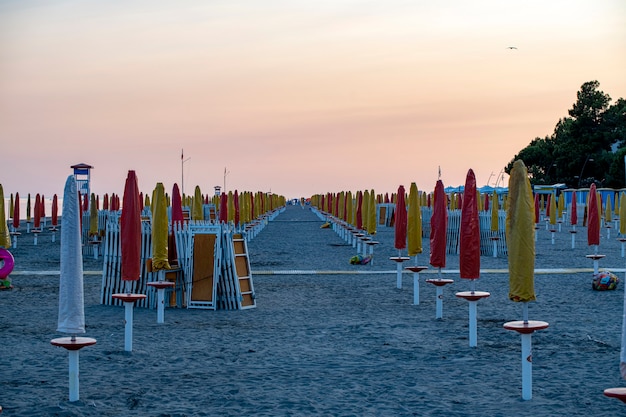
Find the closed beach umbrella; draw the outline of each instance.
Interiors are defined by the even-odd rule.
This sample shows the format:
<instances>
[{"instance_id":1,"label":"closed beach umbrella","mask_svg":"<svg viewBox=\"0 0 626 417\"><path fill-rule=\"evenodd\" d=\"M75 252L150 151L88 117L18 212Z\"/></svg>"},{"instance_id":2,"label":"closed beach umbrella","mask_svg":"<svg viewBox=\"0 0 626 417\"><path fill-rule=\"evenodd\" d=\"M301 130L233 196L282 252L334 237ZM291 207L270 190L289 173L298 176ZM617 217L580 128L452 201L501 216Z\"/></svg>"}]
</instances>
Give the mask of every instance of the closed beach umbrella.
<instances>
[{"instance_id":1,"label":"closed beach umbrella","mask_svg":"<svg viewBox=\"0 0 626 417\"><path fill-rule=\"evenodd\" d=\"M233 219L235 226L239 226L240 222L240 203L239 194L237 190L236 189L233 195L233 213L234 211Z\"/></svg>"},{"instance_id":2,"label":"closed beach umbrella","mask_svg":"<svg viewBox=\"0 0 626 417\"><path fill-rule=\"evenodd\" d=\"M54 194L52 202L51 215L51 223L54 228L58 225L58 199L57 194Z\"/></svg>"},{"instance_id":3,"label":"closed beach umbrella","mask_svg":"<svg viewBox=\"0 0 626 417\"><path fill-rule=\"evenodd\" d=\"M592 184L589 191L588 208L588 213L587 238L589 246L595 245L599 245L600 235L599 214L597 197L595 184Z\"/></svg>"},{"instance_id":4,"label":"closed beach umbrella","mask_svg":"<svg viewBox=\"0 0 626 417\"><path fill-rule=\"evenodd\" d=\"M10 198L10 204L8 214L9 214L9 218L12 218L14 210L14 197L13 193L11 193Z\"/></svg>"},{"instance_id":5,"label":"closed beach umbrella","mask_svg":"<svg viewBox=\"0 0 626 417\"><path fill-rule=\"evenodd\" d=\"M4 197L3 188L0 183L0 247L5 248L9 248L12 244L6 220L5 207L5 201Z\"/></svg>"},{"instance_id":6,"label":"closed beach umbrella","mask_svg":"<svg viewBox=\"0 0 626 417\"><path fill-rule=\"evenodd\" d=\"M477 301L481 298L489 297L490 293L479 291L475 291L475 280L479 278L480 274L480 225L478 203L480 196L476 191L476 180L474 172L471 168L467 174L464 190L463 203L461 207L461 218L459 242L460 246L459 258L460 264L460 278L470 280L470 292L458 292L456 296L468 300L469 304L469 347L477 347ZM488 203L488 195L485 193L485 202ZM496 207L492 203L492 209Z\"/></svg>"},{"instance_id":7,"label":"closed beach umbrella","mask_svg":"<svg viewBox=\"0 0 626 417\"><path fill-rule=\"evenodd\" d=\"M226 223L228 220L228 202L227 195L226 193L222 193L220 197L219 206L219 222L222 223Z\"/></svg>"},{"instance_id":8,"label":"closed beach umbrella","mask_svg":"<svg viewBox=\"0 0 626 417\"><path fill-rule=\"evenodd\" d=\"M227 219L228 223L233 223L234 225L234 196L232 191L229 191L227 195Z\"/></svg>"},{"instance_id":9,"label":"closed beach umbrella","mask_svg":"<svg viewBox=\"0 0 626 417\"><path fill-rule=\"evenodd\" d=\"M516 160L511 171L509 182L508 205L506 221L506 236L509 264L509 298L516 302L526 302L535 300L534 283L534 271L535 255L533 205L532 192L525 164L520 160Z\"/></svg>"},{"instance_id":10,"label":"closed beach umbrella","mask_svg":"<svg viewBox=\"0 0 626 417\"><path fill-rule=\"evenodd\" d=\"M539 223L540 217L540 196L539 194L535 194L534 199L534 223Z\"/></svg>"},{"instance_id":11,"label":"closed beach umbrella","mask_svg":"<svg viewBox=\"0 0 626 417\"><path fill-rule=\"evenodd\" d=\"M626 236L626 193L621 193L619 197L619 231L620 235L625 236Z\"/></svg>"},{"instance_id":12,"label":"closed beach umbrella","mask_svg":"<svg viewBox=\"0 0 626 417\"><path fill-rule=\"evenodd\" d=\"M368 231L369 225L369 199L370 201L369 194L369 190L365 190L363 193L363 199L361 204L362 208L362 214L363 230Z\"/></svg>"},{"instance_id":13,"label":"closed beach umbrella","mask_svg":"<svg viewBox=\"0 0 626 417\"><path fill-rule=\"evenodd\" d=\"M36 230L40 228L41 214L41 202L40 195L36 194L35 202L34 207L34 215L33 220L34 218L33 226Z\"/></svg>"},{"instance_id":14,"label":"closed beach umbrella","mask_svg":"<svg viewBox=\"0 0 626 417\"><path fill-rule=\"evenodd\" d=\"M607 223L612 221L612 206L611 199L610 195L607 195L607 197L605 205L605 215L604 219Z\"/></svg>"},{"instance_id":15,"label":"closed beach umbrella","mask_svg":"<svg viewBox=\"0 0 626 417\"><path fill-rule=\"evenodd\" d=\"M90 213L89 222L89 236L97 236L99 232L98 229L98 212L96 202L95 194L93 192L91 195Z\"/></svg>"},{"instance_id":16,"label":"closed beach umbrella","mask_svg":"<svg viewBox=\"0 0 626 417\"><path fill-rule=\"evenodd\" d=\"M564 193L562 193L559 195L558 202L558 209L557 207L558 213L558 218L561 219L563 218L563 213L565 206L565 200Z\"/></svg>"},{"instance_id":17,"label":"closed beach umbrella","mask_svg":"<svg viewBox=\"0 0 626 417\"><path fill-rule=\"evenodd\" d=\"M120 229L121 249L121 278L125 281L135 281L139 280L141 271L141 223L140 202L137 178L134 170L129 170L125 185L122 203L122 208Z\"/></svg>"},{"instance_id":18,"label":"closed beach umbrella","mask_svg":"<svg viewBox=\"0 0 626 417\"><path fill-rule=\"evenodd\" d=\"M26 215L27 223L30 223L31 221L31 197L30 193L28 193L26 205Z\"/></svg>"},{"instance_id":19,"label":"closed beach umbrella","mask_svg":"<svg viewBox=\"0 0 626 417\"><path fill-rule=\"evenodd\" d=\"M573 226L577 225L577 196L575 191L573 191L572 194L571 208L570 223Z\"/></svg>"},{"instance_id":20,"label":"closed beach umbrella","mask_svg":"<svg viewBox=\"0 0 626 417\"><path fill-rule=\"evenodd\" d=\"M446 263L446 249L447 237L446 237L448 218L447 207L446 208L447 199L442 181L438 179L435 189L433 199L433 212L431 218L430 245L430 263L433 267L444 268Z\"/></svg>"},{"instance_id":21,"label":"closed beach umbrella","mask_svg":"<svg viewBox=\"0 0 626 417\"><path fill-rule=\"evenodd\" d=\"M14 205L13 218L13 226L16 232L19 229L20 225L20 201L19 192L16 192Z\"/></svg>"},{"instance_id":22,"label":"closed beach umbrella","mask_svg":"<svg viewBox=\"0 0 626 417\"><path fill-rule=\"evenodd\" d=\"M496 191L494 189L493 194L491 206L491 231L495 233L499 231L499 202Z\"/></svg>"},{"instance_id":23,"label":"closed beach umbrella","mask_svg":"<svg viewBox=\"0 0 626 417\"><path fill-rule=\"evenodd\" d=\"M176 182L173 187L172 196L172 204L171 202L172 211L171 215L172 219L172 224L178 221L181 225L184 220L182 209L182 200L179 188Z\"/></svg>"},{"instance_id":24,"label":"closed beach umbrella","mask_svg":"<svg viewBox=\"0 0 626 417\"><path fill-rule=\"evenodd\" d=\"M152 264L153 270L158 271L171 268L168 259L168 224L167 207L165 199L165 193L163 183L159 182L156 186L152 204L153 213L152 222Z\"/></svg>"},{"instance_id":25,"label":"closed beach umbrella","mask_svg":"<svg viewBox=\"0 0 626 417\"><path fill-rule=\"evenodd\" d=\"M466 279L475 279L479 278L480 272L480 235L476 186L476 180L474 172L471 168L467 174L464 192L463 204L461 209L460 242L460 254L459 258L460 266L460 277Z\"/></svg>"},{"instance_id":26,"label":"closed beach umbrella","mask_svg":"<svg viewBox=\"0 0 626 417\"><path fill-rule=\"evenodd\" d=\"M354 206L353 202L352 191L348 191L346 199L346 216L347 214L346 220L348 223L354 226L355 223L353 206Z\"/></svg>"},{"instance_id":27,"label":"closed beach umbrella","mask_svg":"<svg viewBox=\"0 0 626 417\"><path fill-rule=\"evenodd\" d=\"M506 238L508 250L509 266L509 297L511 301L523 303L523 321L506 322L503 327L508 330L518 331L521 335L522 381L522 399L529 401L532 397L532 361L531 334L536 330L548 328L548 322L530 321L528 317L528 302L536 299L534 288L535 247L532 191L526 167L521 160L516 160L510 173L509 184L509 198L506 223Z\"/></svg>"},{"instance_id":28,"label":"closed beach umbrella","mask_svg":"<svg viewBox=\"0 0 626 417\"><path fill-rule=\"evenodd\" d=\"M358 191L357 194L356 205L357 203L356 210L356 225L355 223L356 228L360 230L363 229L363 195L362 191Z\"/></svg>"},{"instance_id":29,"label":"closed beach umbrella","mask_svg":"<svg viewBox=\"0 0 626 417\"><path fill-rule=\"evenodd\" d=\"M373 188L370 192L368 208L368 228L367 230L370 235L375 235L377 231L377 224L376 219L377 211L376 198Z\"/></svg>"},{"instance_id":30,"label":"closed beach umbrella","mask_svg":"<svg viewBox=\"0 0 626 417\"><path fill-rule=\"evenodd\" d=\"M396 203L395 214L395 233L394 246L398 251L400 257L401 250L406 248L407 232L407 211L405 197L405 190L403 185L400 185L398 189Z\"/></svg>"},{"instance_id":31,"label":"closed beach umbrella","mask_svg":"<svg viewBox=\"0 0 626 417\"><path fill-rule=\"evenodd\" d=\"M121 293L113 294L112 297L123 301L125 309L125 351L132 351L133 306L136 301L147 298L145 294L134 294L130 291L132 287L131 282L140 280L141 270L141 243L142 239L141 212L141 199L139 193L137 178L134 170L129 170L124 189L122 212L120 222L121 258L121 278L125 282L127 293Z\"/></svg>"},{"instance_id":32,"label":"closed beach umbrella","mask_svg":"<svg viewBox=\"0 0 626 417\"><path fill-rule=\"evenodd\" d=\"M556 205L556 198L552 195L550 195L549 202L550 211L549 214L549 221L551 225L556 225L557 210Z\"/></svg>"},{"instance_id":33,"label":"closed beach umbrella","mask_svg":"<svg viewBox=\"0 0 626 417\"><path fill-rule=\"evenodd\" d=\"M72 334L85 333L83 278L83 267L81 233L79 216L81 212L76 183L74 176L70 175L66 180L63 198L63 226L61 230L61 253L59 289L59 303L57 331Z\"/></svg>"},{"instance_id":34,"label":"closed beach umbrella","mask_svg":"<svg viewBox=\"0 0 626 417\"><path fill-rule=\"evenodd\" d=\"M421 211L419 199L419 192L415 182L412 182L410 187L407 218L407 232L408 244L407 251L409 256L415 256L420 253L422 253L422 238Z\"/></svg>"},{"instance_id":35,"label":"closed beach umbrella","mask_svg":"<svg viewBox=\"0 0 626 417\"><path fill-rule=\"evenodd\" d=\"M199 186L196 186L194 194L192 210L192 220L204 220L203 207L203 201L201 191Z\"/></svg>"}]
</instances>

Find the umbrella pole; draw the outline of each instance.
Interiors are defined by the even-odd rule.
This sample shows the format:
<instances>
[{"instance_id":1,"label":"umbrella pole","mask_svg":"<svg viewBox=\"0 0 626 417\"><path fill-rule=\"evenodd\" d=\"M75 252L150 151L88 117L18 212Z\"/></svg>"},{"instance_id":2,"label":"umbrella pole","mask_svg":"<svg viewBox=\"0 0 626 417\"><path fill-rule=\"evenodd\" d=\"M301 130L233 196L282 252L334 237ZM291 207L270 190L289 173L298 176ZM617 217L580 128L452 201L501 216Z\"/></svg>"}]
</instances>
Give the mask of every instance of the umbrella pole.
<instances>
[{"instance_id":1,"label":"umbrella pole","mask_svg":"<svg viewBox=\"0 0 626 417\"><path fill-rule=\"evenodd\" d=\"M79 350L69 350L69 401L72 402L79 400Z\"/></svg>"},{"instance_id":2,"label":"umbrella pole","mask_svg":"<svg viewBox=\"0 0 626 417\"><path fill-rule=\"evenodd\" d=\"M521 333L521 350L522 372L522 399L529 400L532 398L532 348L531 337L532 333ZM523 301L523 321L526 325L528 322L529 312L528 303Z\"/></svg>"},{"instance_id":3,"label":"umbrella pole","mask_svg":"<svg viewBox=\"0 0 626 417\"><path fill-rule=\"evenodd\" d=\"M522 400L528 400L532 399L532 362L531 333L526 334L521 334L521 346L522 350L521 354L522 366Z\"/></svg>"},{"instance_id":4,"label":"umbrella pole","mask_svg":"<svg viewBox=\"0 0 626 417\"><path fill-rule=\"evenodd\" d=\"M130 302L124 301L125 311L125 341L124 345L125 347L125 351L130 352L132 351L133 333L133 311L134 301Z\"/></svg>"},{"instance_id":5,"label":"umbrella pole","mask_svg":"<svg viewBox=\"0 0 626 417\"><path fill-rule=\"evenodd\" d=\"M443 314L442 312L443 308L443 286L436 286L436 319L441 319ZM441 267L439 267L438 270L438 277L440 281L441 279Z\"/></svg>"},{"instance_id":6,"label":"umbrella pole","mask_svg":"<svg viewBox=\"0 0 626 417\"><path fill-rule=\"evenodd\" d=\"M396 263L397 273L397 288L400 289L402 288L402 261L401 263L400 261ZM401 250L398 250L398 258L400 259L402 258L401 254Z\"/></svg>"}]
</instances>

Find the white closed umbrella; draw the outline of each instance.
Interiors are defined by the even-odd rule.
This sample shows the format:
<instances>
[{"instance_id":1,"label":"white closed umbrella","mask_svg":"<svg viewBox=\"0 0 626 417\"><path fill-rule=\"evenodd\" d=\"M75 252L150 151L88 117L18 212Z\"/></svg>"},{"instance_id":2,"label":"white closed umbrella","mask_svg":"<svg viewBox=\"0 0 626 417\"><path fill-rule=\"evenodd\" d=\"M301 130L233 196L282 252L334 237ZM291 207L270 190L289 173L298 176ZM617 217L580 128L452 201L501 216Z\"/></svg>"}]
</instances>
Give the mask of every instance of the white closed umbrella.
<instances>
[{"instance_id":1,"label":"white closed umbrella","mask_svg":"<svg viewBox=\"0 0 626 417\"><path fill-rule=\"evenodd\" d=\"M61 239L60 275L59 288L59 310L57 331L71 335L71 336L51 340L51 344L65 348L69 353L69 401L79 401L79 370L78 351L83 347L95 344L95 339L75 336L85 332L84 303L83 283L82 250L80 227L80 210L77 187L74 176L70 175L66 182L64 191Z\"/></svg>"}]
</instances>

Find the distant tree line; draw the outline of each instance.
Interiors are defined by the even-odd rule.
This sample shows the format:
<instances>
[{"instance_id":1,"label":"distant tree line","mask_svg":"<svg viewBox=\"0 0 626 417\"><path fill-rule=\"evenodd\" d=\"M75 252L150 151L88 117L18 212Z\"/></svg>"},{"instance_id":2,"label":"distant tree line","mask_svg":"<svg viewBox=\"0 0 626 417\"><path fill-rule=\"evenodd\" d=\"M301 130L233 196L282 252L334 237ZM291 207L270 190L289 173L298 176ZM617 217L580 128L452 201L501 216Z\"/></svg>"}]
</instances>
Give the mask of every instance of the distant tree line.
<instances>
[{"instance_id":1,"label":"distant tree line","mask_svg":"<svg viewBox=\"0 0 626 417\"><path fill-rule=\"evenodd\" d=\"M569 116L559 120L552 135L532 140L529 145L522 149L505 168L505 172L509 174L515 160L522 159L527 167L532 184L550 184L563 183L572 188L585 188L594 183L599 187L622 188L626 186L624 157L626 153L626 101L621 97L612 106L610 96L599 90L599 81L591 81L583 84L577 95L577 100L568 112Z\"/></svg>"}]
</instances>

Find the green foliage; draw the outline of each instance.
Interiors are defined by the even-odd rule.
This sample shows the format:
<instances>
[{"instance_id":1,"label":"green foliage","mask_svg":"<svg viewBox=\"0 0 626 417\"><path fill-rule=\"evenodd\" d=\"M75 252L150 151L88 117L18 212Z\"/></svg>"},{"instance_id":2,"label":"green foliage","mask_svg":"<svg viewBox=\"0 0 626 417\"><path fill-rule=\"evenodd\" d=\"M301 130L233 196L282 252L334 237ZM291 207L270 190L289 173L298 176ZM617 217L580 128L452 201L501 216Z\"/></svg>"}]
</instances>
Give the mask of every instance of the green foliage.
<instances>
[{"instance_id":1,"label":"green foliage","mask_svg":"<svg viewBox=\"0 0 626 417\"><path fill-rule=\"evenodd\" d=\"M522 149L505 168L505 172L509 174L515 160L522 159L527 167L532 184L546 184L563 183L572 188L588 186L592 183L605 187L623 188L625 184L624 156L626 155L626 101L621 98L612 106L610 96L599 90L599 81L591 81L583 84L577 95L577 100L568 112L569 116L559 120L551 136L533 139L529 145Z\"/></svg>"}]
</instances>

